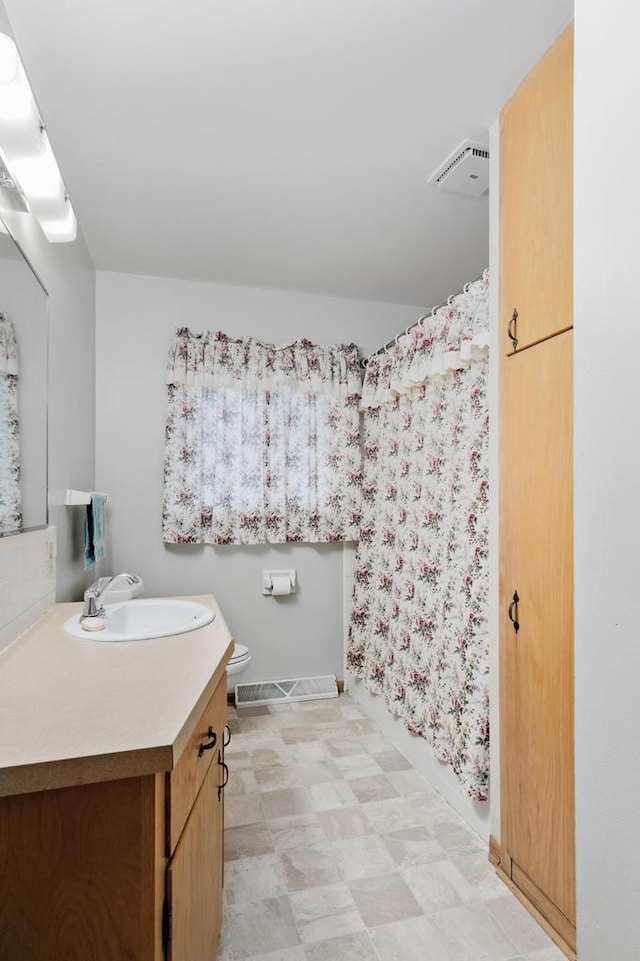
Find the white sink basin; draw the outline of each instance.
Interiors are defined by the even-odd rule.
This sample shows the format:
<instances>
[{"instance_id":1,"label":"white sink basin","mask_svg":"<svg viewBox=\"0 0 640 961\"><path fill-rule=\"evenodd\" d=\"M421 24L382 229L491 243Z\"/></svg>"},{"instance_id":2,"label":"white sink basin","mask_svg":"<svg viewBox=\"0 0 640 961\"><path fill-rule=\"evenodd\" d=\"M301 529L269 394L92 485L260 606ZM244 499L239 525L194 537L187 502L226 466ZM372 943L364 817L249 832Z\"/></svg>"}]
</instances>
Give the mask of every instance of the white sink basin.
<instances>
[{"instance_id":1,"label":"white sink basin","mask_svg":"<svg viewBox=\"0 0 640 961\"><path fill-rule=\"evenodd\" d=\"M215 612L202 603L188 600L165 598L139 598L106 606L104 618L105 626L103 630L93 631L84 629L80 623L81 615L77 614L67 620L64 625L65 632L71 636L94 640L115 642L162 637L193 631L211 622L215 616Z\"/></svg>"}]
</instances>

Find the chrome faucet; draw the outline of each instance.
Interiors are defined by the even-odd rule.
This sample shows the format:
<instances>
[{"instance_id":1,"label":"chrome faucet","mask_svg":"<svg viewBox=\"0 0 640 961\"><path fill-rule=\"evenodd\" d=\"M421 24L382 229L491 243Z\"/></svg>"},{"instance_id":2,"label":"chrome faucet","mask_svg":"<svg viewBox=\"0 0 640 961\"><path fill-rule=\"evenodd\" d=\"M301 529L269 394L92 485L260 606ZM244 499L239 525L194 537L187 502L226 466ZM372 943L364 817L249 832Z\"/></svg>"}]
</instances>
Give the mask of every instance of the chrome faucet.
<instances>
[{"instance_id":1,"label":"chrome faucet","mask_svg":"<svg viewBox=\"0 0 640 961\"><path fill-rule=\"evenodd\" d=\"M85 604L81 617L100 617L105 614L104 605L105 599L113 587L119 582L125 579L130 586L138 582L138 578L130 574L124 572L109 578L99 578L85 593Z\"/></svg>"}]
</instances>

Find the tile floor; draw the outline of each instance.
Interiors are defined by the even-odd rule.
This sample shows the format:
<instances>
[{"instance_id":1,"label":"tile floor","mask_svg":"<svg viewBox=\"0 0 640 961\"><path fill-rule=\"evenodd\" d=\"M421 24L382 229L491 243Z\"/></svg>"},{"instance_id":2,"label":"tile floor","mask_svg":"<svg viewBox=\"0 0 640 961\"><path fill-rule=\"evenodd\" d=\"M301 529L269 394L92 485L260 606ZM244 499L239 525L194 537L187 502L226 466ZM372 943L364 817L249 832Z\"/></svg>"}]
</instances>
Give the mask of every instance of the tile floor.
<instances>
[{"instance_id":1,"label":"tile floor","mask_svg":"<svg viewBox=\"0 0 640 961\"><path fill-rule=\"evenodd\" d=\"M225 792L225 826L224 925L217 961L563 961L563 955L496 877L487 859L486 847L347 695L330 699L228 712L232 738L226 754L231 776Z\"/></svg>"}]
</instances>

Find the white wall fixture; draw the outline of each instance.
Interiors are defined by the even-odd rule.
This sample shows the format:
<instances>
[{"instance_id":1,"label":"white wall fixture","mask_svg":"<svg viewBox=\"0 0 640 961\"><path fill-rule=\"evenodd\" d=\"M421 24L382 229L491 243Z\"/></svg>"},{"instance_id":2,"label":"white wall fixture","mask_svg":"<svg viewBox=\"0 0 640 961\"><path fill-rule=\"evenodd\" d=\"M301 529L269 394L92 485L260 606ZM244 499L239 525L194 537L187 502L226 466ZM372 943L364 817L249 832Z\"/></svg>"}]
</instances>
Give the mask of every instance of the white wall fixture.
<instances>
[{"instance_id":1,"label":"white wall fixture","mask_svg":"<svg viewBox=\"0 0 640 961\"><path fill-rule=\"evenodd\" d=\"M464 140L456 148L430 176L427 182L444 191L462 194L476 198L482 197L489 188L490 158L489 150L486 145L468 140Z\"/></svg>"},{"instance_id":2,"label":"white wall fixture","mask_svg":"<svg viewBox=\"0 0 640 961\"><path fill-rule=\"evenodd\" d=\"M285 596L296 592L296 572L294 568L290 570L263 570L263 589L262 594L270 596Z\"/></svg>"},{"instance_id":3,"label":"white wall fixture","mask_svg":"<svg viewBox=\"0 0 640 961\"><path fill-rule=\"evenodd\" d=\"M18 192L25 198L30 212L34 215L48 240L53 243L75 241L77 230L76 219L39 110L28 81L14 41L5 34L0 34L0 155Z\"/></svg>"}]
</instances>

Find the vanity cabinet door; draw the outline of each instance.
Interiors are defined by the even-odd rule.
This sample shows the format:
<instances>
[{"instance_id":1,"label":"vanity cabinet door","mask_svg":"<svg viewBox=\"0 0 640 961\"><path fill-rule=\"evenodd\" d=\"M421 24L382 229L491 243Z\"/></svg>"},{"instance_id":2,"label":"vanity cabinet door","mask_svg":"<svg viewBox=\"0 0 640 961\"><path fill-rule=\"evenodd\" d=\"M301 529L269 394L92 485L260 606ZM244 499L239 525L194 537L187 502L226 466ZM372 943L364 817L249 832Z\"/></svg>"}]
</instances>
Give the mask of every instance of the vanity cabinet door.
<instances>
[{"instance_id":1,"label":"vanity cabinet door","mask_svg":"<svg viewBox=\"0 0 640 961\"><path fill-rule=\"evenodd\" d=\"M171 855L177 844L195 800L212 763L217 760L219 751L222 747L224 727L226 720L226 679L224 678L219 684L196 725L194 731L175 768L169 775L169 808L167 854Z\"/></svg>"},{"instance_id":2,"label":"vanity cabinet door","mask_svg":"<svg viewBox=\"0 0 640 961\"><path fill-rule=\"evenodd\" d=\"M221 780L222 766L215 762L209 769L167 871L168 939L168 961L211 961L215 960L221 924L222 906L222 860L221 856L222 824Z\"/></svg>"}]
</instances>

